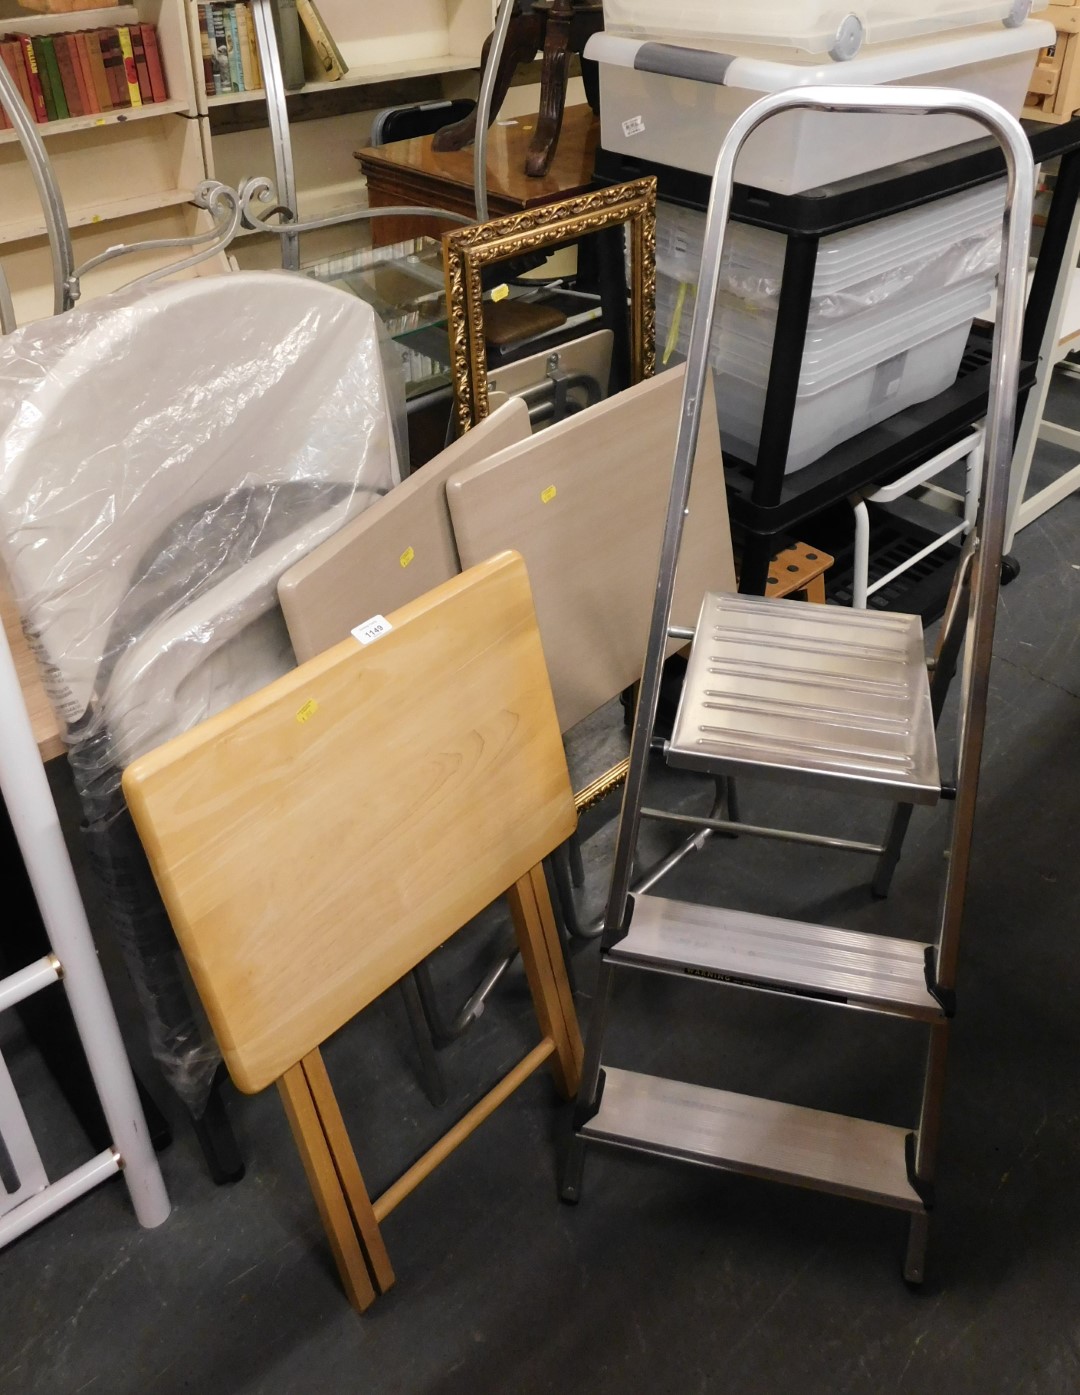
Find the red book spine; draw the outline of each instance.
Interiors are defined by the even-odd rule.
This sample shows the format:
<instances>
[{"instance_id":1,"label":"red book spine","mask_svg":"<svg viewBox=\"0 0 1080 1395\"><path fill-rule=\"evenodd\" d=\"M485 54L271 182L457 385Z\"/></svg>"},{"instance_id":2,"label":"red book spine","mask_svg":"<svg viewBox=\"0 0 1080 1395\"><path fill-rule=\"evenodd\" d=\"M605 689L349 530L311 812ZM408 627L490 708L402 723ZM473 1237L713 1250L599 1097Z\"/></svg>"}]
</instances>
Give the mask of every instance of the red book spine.
<instances>
[{"instance_id":1,"label":"red book spine","mask_svg":"<svg viewBox=\"0 0 1080 1395\"><path fill-rule=\"evenodd\" d=\"M17 87L24 103L33 115L32 101L30 98L28 85L26 81L21 49L17 41L11 40L0 41L0 55Z\"/></svg>"},{"instance_id":2,"label":"red book spine","mask_svg":"<svg viewBox=\"0 0 1080 1395\"><path fill-rule=\"evenodd\" d=\"M90 64L90 69L99 110L103 112L112 110L113 106L110 87L108 82L99 31L91 31L85 35Z\"/></svg>"},{"instance_id":3,"label":"red book spine","mask_svg":"<svg viewBox=\"0 0 1080 1395\"><path fill-rule=\"evenodd\" d=\"M71 58L74 80L78 93L78 102L82 109L81 114L88 115L94 111L86 84L79 47L77 33L72 33L67 36L67 50Z\"/></svg>"},{"instance_id":4,"label":"red book spine","mask_svg":"<svg viewBox=\"0 0 1080 1395\"><path fill-rule=\"evenodd\" d=\"M101 32L101 41L107 76L114 109L130 107L130 101L118 36L115 30L106 29Z\"/></svg>"},{"instance_id":5,"label":"red book spine","mask_svg":"<svg viewBox=\"0 0 1080 1395\"><path fill-rule=\"evenodd\" d=\"M82 93L77 78L75 57L72 51L71 36L66 34L56 34L53 41L65 99L70 117L78 117L86 114Z\"/></svg>"},{"instance_id":6,"label":"red book spine","mask_svg":"<svg viewBox=\"0 0 1080 1395\"><path fill-rule=\"evenodd\" d=\"M162 102L169 100L155 27L144 23L140 28L146 56L153 102Z\"/></svg>"},{"instance_id":7,"label":"red book spine","mask_svg":"<svg viewBox=\"0 0 1080 1395\"><path fill-rule=\"evenodd\" d=\"M17 81L24 103L32 116L34 112L34 103L21 44L17 39L7 41L7 47L10 54L10 60L9 65Z\"/></svg>"},{"instance_id":8,"label":"red book spine","mask_svg":"<svg viewBox=\"0 0 1080 1395\"><path fill-rule=\"evenodd\" d=\"M115 81L112 69L112 61L109 43L109 31L105 29L97 30L95 35L101 56L105 82L109 97L110 109L114 109L118 106Z\"/></svg>"},{"instance_id":9,"label":"red book spine","mask_svg":"<svg viewBox=\"0 0 1080 1395\"><path fill-rule=\"evenodd\" d=\"M30 89L35 120L40 123L47 122L49 118L44 98L44 92L38 72L37 59L30 38L26 36L20 36L19 40L22 51Z\"/></svg>"},{"instance_id":10,"label":"red book spine","mask_svg":"<svg viewBox=\"0 0 1080 1395\"><path fill-rule=\"evenodd\" d=\"M146 58L145 48L141 30L142 26L134 25L129 28L140 96L144 105L150 104L154 101Z\"/></svg>"},{"instance_id":11,"label":"red book spine","mask_svg":"<svg viewBox=\"0 0 1080 1395\"><path fill-rule=\"evenodd\" d=\"M77 65L76 73L79 80L87 114L98 114L101 109L98 101L90 64L87 37L83 31L72 35L72 43Z\"/></svg>"}]
</instances>

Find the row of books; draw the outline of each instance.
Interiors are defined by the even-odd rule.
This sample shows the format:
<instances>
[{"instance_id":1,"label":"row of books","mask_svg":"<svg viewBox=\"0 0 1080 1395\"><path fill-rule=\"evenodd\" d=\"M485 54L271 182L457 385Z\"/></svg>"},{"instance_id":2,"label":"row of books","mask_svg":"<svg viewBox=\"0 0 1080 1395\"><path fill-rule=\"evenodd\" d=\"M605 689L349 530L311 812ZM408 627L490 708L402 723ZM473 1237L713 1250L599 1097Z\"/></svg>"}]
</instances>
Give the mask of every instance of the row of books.
<instances>
[{"instance_id":1,"label":"row of books","mask_svg":"<svg viewBox=\"0 0 1080 1395\"><path fill-rule=\"evenodd\" d=\"M199 0L198 7L205 90L207 97L261 90L263 81L250 0ZM295 90L308 81L333 81L341 78L349 69L313 0L273 0L275 30L286 89Z\"/></svg>"},{"instance_id":2,"label":"row of books","mask_svg":"<svg viewBox=\"0 0 1080 1395\"><path fill-rule=\"evenodd\" d=\"M198 8L206 96L258 90L264 86L251 5L245 0L235 3L199 3Z\"/></svg>"},{"instance_id":3,"label":"row of books","mask_svg":"<svg viewBox=\"0 0 1080 1395\"><path fill-rule=\"evenodd\" d=\"M23 101L38 123L84 116L167 101L168 96L156 31L152 25L137 25L34 36L12 34L0 39L0 55L19 88ZM11 126L10 120L0 107L0 130Z\"/></svg>"}]
</instances>

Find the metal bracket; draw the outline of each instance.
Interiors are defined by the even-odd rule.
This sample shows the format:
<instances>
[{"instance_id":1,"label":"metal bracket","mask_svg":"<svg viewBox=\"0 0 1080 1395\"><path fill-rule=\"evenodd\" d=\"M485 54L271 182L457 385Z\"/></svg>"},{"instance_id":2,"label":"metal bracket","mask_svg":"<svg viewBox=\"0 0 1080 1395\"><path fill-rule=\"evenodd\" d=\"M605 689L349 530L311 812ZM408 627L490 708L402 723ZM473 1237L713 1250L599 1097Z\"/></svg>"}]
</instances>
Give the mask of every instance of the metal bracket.
<instances>
[{"instance_id":1,"label":"metal bracket","mask_svg":"<svg viewBox=\"0 0 1080 1395\"><path fill-rule=\"evenodd\" d=\"M928 992L939 1003L946 1018L951 1020L956 1016L957 1002L955 989L943 989L937 982L935 948L929 944L924 951L924 976Z\"/></svg>"},{"instance_id":2,"label":"metal bracket","mask_svg":"<svg viewBox=\"0 0 1080 1395\"><path fill-rule=\"evenodd\" d=\"M599 1072L595 1097L592 1101L580 1099L576 1102L573 1114L572 1131L576 1134L597 1115L601 1107L606 1079L606 1075L602 1067Z\"/></svg>"},{"instance_id":3,"label":"metal bracket","mask_svg":"<svg viewBox=\"0 0 1080 1395\"><path fill-rule=\"evenodd\" d=\"M919 1177L916 1170L917 1136L914 1132L909 1132L905 1139L905 1161L908 1179L911 1186L921 1200L926 1211L933 1211L935 1204L935 1191L933 1183L927 1181Z\"/></svg>"},{"instance_id":4,"label":"metal bracket","mask_svg":"<svg viewBox=\"0 0 1080 1395\"><path fill-rule=\"evenodd\" d=\"M632 894L628 894L623 915L620 919L619 924L610 927L606 926L601 940L601 953L606 952L612 949L628 936L635 908L635 899Z\"/></svg>"}]
</instances>

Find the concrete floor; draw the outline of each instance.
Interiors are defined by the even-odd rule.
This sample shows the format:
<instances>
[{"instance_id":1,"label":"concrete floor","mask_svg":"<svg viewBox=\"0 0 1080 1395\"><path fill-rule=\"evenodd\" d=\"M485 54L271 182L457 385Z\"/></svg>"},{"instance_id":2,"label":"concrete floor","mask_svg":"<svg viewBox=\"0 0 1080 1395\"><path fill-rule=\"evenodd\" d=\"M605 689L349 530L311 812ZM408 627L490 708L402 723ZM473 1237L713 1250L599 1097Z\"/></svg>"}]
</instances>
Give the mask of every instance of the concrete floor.
<instances>
[{"instance_id":1,"label":"concrete floor","mask_svg":"<svg viewBox=\"0 0 1080 1395\"><path fill-rule=\"evenodd\" d=\"M556 1162L567 1121L546 1076L534 1078L385 1224L398 1286L362 1319L345 1305L276 1095L229 1100L249 1170L238 1186L214 1188L183 1120L161 1161L176 1210L157 1232L138 1231L119 1182L109 1183L0 1254L0 1392L4 1395L300 1394L361 1391L368 1395L572 1395L780 1395L998 1395L1074 1395L1080 1388L1080 582L1080 497L1073 496L1019 538L1022 577L1004 593L928 1284L915 1294L899 1278L906 1224L895 1212L715 1173L592 1150L581 1205L568 1209L556 1199ZM907 1024L709 985L641 978L618 992L608 1057L616 1063L907 1125L913 1123L925 1035ZM453 1098L443 1111L430 1109L418 1087L403 1012L393 994L332 1041L327 1056L369 1185L377 1192L534 1040L521 975L513 973L471 1035L442 1056ZM865 890L870 864L848 855L741 842L715 842L670 878L671 894L914 937L930 934L942 859L943 814L918 813L891 900L876 904ZM34 1054L8 1023L3 1048L55 1171L85 1155L85 1144ZM875 835L886 810L746 784L744 817ZM600 771L626 747L618 712L608 709L575 734L570 752L577 777ZM462 934L434 969L449 998L470 982L498 915ZM656 799L702 809L708 794L701 780L658 772ZM590 901L598 907L613 833L607 826L587 844ZM579 1011L587 1017L596 949L575 955Z\"/></svg>"}]
</instances>

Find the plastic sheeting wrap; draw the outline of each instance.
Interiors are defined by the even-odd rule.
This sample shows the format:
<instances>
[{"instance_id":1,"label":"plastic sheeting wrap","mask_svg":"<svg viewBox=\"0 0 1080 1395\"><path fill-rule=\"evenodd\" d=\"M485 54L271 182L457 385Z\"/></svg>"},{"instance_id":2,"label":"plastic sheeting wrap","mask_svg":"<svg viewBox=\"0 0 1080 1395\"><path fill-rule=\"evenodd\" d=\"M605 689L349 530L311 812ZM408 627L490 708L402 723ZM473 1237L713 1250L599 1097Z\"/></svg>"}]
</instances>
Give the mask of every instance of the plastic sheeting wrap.
<instances>
[{"instance_id":1,"label":"plastic sheeting wrap","mask_svg":"<svg viewBox=\"0 0 1080 1395\"><path fill-rule=\"evenodd\" d=\"M286 672L295 663L276 601L277 578L303 555L399 481L399 465L377 320L370 307L303 278L282 273L241 273L178 283L107 298L0 339L0 554L67 740L91 852L149 1024L152 1049L172 1085L196 1115L202 1111L220 1057L191 1004L179 951L123 802L119 780L125 764Z\"/></svg>"}]
</instances>

